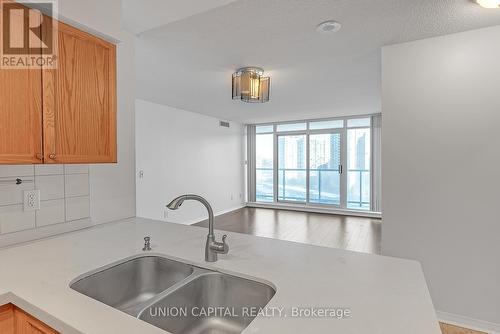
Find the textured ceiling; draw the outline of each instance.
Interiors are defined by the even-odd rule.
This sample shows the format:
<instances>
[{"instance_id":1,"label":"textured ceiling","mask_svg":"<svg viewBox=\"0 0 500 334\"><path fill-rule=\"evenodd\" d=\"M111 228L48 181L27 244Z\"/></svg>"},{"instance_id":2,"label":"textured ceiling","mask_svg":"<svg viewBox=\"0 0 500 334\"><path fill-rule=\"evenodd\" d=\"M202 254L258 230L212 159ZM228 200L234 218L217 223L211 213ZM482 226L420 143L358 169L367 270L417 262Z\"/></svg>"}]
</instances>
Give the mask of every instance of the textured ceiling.
<instances>
[{"instance_id":1,"label":"textured ceiling","mask_svg":"<svg viewBox=\"0 0 500 334\"><path fill-rule=\"evenodd\" d=\"M484 9L468 0L240 0L145 32L137 39L137 89L139 98L225 119L246 122L258 122L323 117L380 112L380 55L382 46L500 24L500 10ZM265 104L248 104L231 100L231 73L241 66L261 66L272 76L271 101ZM329 18L342 22L343 30L330 36L314 32L317 24Z\"/></svg>"},{"instance_id":2,"label":"textured ceiling","mask_svg":"<svg viewBox=\"0 0 500 334\"><path fill-rule=\"evenodd\" d=\"M135 34L139 34L145 31L174 22L199 13L221 6L226 5L237 0L122 0L122 6L123 16L125 23L125 28Z\"/></svg>"}]
</instances>

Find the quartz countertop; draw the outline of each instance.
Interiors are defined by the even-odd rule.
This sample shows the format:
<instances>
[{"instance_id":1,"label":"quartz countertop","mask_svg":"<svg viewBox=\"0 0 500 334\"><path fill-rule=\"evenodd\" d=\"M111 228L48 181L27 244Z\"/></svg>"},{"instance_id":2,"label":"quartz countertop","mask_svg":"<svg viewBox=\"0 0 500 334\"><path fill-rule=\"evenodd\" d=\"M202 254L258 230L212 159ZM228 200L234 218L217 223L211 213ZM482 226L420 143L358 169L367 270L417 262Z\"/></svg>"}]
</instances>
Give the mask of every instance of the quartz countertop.
<instances>
[{"instance_id":1,"label":"quartz countertop","mask_svg":"<svg viewBox=\"0 0 500 334\"><path fill-rule=\"evenodd\" d=\"M350 310L350 316L340 319L332 317L272 317L258 316L242 333L290 334L295 333L390 334L441 334L420 263L413 261L309 245L228 232L229 255L219 255L219 262L209 263L204 262L204 246L207 232L206 228L168 223L139 218L133 218L84 230L0 250L0 304L13 303L62 333L82 333L89 334L130 333L152 334L167 333L162 330L70 289L69 285L75 278L105 265L142 254L143 236L151 236L152 251L148 253L247 278L252 278L272 284L277 290L267 307L289 310L293 308L341 308ZM216 231L218 241L222 232Z\"/></svg>"}]
</instances>

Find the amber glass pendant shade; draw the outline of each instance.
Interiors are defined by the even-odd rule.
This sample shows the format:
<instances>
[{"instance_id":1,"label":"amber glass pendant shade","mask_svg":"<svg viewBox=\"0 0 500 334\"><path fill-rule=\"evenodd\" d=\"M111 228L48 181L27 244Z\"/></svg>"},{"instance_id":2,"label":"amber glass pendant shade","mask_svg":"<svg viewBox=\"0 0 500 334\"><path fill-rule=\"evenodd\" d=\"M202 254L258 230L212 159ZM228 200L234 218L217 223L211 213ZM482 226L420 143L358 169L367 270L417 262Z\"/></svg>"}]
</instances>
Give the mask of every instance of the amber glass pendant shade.
<instances>
[{"instance_id":1,"label":"amber glass pendant shade","mask_svg":"<svg viewBox=\"0 0 500 334\"><path fill-rule=\"evenodd\" d=\"M263 70L255 67L245 67L247 68L242 68L235 72L232 77L232 98L235 99L250 103L263 103L269 101L270 79L269 77L263 77Z\"/></svg>"}]
</instances>

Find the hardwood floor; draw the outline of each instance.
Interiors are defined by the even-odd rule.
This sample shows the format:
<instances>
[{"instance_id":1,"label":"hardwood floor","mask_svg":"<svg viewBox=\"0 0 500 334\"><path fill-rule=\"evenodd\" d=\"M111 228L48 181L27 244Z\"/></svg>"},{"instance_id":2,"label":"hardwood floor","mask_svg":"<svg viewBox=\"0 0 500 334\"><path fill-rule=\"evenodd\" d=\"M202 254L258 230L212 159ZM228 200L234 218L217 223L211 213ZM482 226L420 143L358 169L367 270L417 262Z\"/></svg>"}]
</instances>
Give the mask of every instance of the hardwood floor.
<instances>
[{"instance_id":1,"label":"hardwood floor","mask_svg":"<svg viewBox=\"0 0 500 334\"><path fill-rule=\"evenodd\" d=\"M381 220L377 219L354 217L326 214L312 213L284 210L253 208L244 208L215 217L215 225L216 229L284 240L369 253L380 254L381 234ZM209 222L205 220L194 225L201 226L207 226Z\"/></svg>"},{"instance_id":2,"label":"hardwood floor","mask_svg":"<svg viewBox=\"0 0 500 334\"><path fill-rule=\"evenodd\" d=\"M472 330L459 327L442 323L440 323L441 329L443 334L485 334L487 333Z\"/></svg>"}]
</instances>

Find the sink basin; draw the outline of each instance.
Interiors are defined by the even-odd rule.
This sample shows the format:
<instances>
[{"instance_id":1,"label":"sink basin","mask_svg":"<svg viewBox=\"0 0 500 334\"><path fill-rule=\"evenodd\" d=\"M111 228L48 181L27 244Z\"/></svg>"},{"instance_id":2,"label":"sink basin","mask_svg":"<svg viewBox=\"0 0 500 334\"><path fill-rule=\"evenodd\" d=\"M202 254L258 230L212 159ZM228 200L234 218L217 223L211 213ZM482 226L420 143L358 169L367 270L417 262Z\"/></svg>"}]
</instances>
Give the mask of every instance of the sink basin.
<instances>
[{"instance_id":1,"label":"sink basin","mask_svg":"<svg viewBox=\"0 0 500 334\"><path fill-rule=\"evenodd\" d=\"M149 300L175 284L183 280L193 273L193 267L183 263L170 260L162 257L152 256L146 256L133 259L117 264L111 267L89 275L71 284L70 287L79 292L115 308L128 313L138 313L136 307Z\"/></svg>"},{"instance_id":2,"label":"sink basin","mask_svg":"<svg viewBox=\"0 0 500 334\"><path fill-rule=\"evenodd\" d=\"M158 256L143 256L131 259L90 272L83 277L70 284L70 288L99 301L174 334L234 334L241 333L255 317L260 308L265 307L276 292L271 286L255 281L190 265ZM185 312L181 314L166 314L167 310ZM217 314L212 313L217 310Z\"/></svg>"},{"instance_id":3,"label":"sink basin","mask_svg":"<svg viewBox=\"0 0 500 334\"><path fill-rule=\"evenodd\" d=\"M169 294L146 309L140 314L139 318L155 326L175 334L208 334L212 333L223 334L232 334L241 333L256 316L248 311L252 309L257 311L268 303L275 293L274 289L267 285L254 281L216 272L202 273L201 274ZM218 310L218 314L214 313Z\"/></svg>"}]
</instances>

